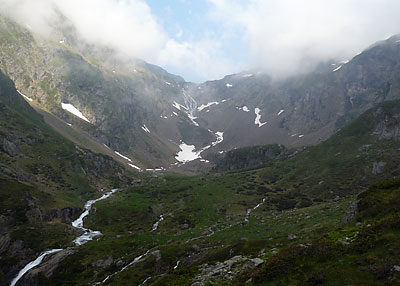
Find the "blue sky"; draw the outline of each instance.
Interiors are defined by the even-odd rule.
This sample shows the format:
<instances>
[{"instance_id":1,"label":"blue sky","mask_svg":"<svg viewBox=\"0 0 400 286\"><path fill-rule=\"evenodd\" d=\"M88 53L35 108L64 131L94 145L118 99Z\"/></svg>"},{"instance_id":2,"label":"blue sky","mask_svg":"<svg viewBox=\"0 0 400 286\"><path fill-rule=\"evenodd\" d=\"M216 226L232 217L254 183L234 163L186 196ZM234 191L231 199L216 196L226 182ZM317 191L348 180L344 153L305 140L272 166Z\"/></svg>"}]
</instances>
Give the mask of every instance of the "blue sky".
<instances>
[{"instance_id":1,"label":"blue sky","mask_svg":"<svg viewBox=\"0 0 400 286\"><path fill-rule=\"evenodd\" d=\"M246 69L249 55L249 46L247 42L243 40L243 34L241 29L236 29L235 32L229 33L224 32L225 28L212 16L214 6L210 1L196 0L198 1L188 0L174 0L168 1L146 0L152 12L169 37L179 42L198 42L205 39L218 42L218 50L214 50L220 58L224 58L225 60L237 64L232 64L233 70L224 69L224 73L216 74L210 77L206 75L200 74L196 70L185 72L184 77L193 81L202 81L208 79L214 79L214 77L221 77L227 74L239 72ZM173 65L166 65L165 67L169 72L179 74L181 70ZM213 69L212 65L208 68Z\"/></svg>"}]
</instances>

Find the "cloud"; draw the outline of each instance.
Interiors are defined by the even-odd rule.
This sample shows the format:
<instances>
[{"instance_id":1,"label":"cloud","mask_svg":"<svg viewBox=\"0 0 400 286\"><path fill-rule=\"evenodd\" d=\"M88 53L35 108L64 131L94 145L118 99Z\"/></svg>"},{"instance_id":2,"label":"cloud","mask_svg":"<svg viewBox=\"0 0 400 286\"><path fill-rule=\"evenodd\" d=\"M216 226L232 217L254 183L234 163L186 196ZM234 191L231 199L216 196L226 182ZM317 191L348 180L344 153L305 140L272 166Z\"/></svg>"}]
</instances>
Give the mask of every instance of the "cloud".
<instances>
[{"instance_id":1,"label":"cloud","mask_svg":"<svg viewBox=\"0 0 400 286\"><path fill-rule=\"evenodd\" d=\"M222 25L229 31L243 30L243 39L249 42L249 48L253 66L263 67L268 73L277 76L285 76L304 71L308 71L321 61L331 59L340 59L352 57L374 42L400 32L400 18L397 13L400 9L400 2L396 0L336 0L332 1L310 0L251 0L247 1L233 0L209 0L213 7L211 14L214 20Z\"/></svg>"},{"instance_id":2,"label":"cloud","mask_svg":"<svg viewBox=\"0 0 400 286\"><path fill-rule=\"evenodd\" d=\"M192 15L192 19L200 19L194 33L176 18L176 28L170 36L162 23L152 12L146 0L0 0L1 13L11 16L22 24L44 35L52 34L51 28L57 19L57 13L61 12L75 25L80 35L90 43L105 45L131 57L137 57L161 66L188 79L197 81L216 78L251 67L262 68L273 76L285 76L308 71L321 61L331 59L345 59L350 58L374 42L399 32L400 18L397 14L400 9L400 1L394 0L205 0L206 12L197 12L196 8L191 13L207 13Z\"/></svg>"}]
</instances>

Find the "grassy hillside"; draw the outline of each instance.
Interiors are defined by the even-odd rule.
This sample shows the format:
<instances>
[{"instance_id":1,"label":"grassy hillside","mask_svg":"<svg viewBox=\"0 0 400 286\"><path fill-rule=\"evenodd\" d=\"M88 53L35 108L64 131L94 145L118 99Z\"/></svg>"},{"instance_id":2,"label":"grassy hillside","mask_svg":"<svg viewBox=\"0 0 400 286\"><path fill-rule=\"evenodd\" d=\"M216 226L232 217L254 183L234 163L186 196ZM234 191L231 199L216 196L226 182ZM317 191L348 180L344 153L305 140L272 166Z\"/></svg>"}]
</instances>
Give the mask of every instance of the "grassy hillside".
<instances>
[{"instance_id":1,"label":"grassy hillside","mask_svg":"<svg viewBox=\"0 0 400 286\"><path fill-rule=\"evenodd\" d=\"M121 191L109 200L96 204L96 214L91 214L86 222L89 227L100 230L105 234L99 240L87 244L61 262L51 277L38 277L39 281L53 285L61 281L67 284L83 285L101 281L111 275L104 284L116 285L139 284L146 280L148 285L188 285L197 281L202 285L242 285L251 278L250 284L265 285L266 281L271 281L271 285L296 285L325 283L335 285L344 283L373 285L386 283L388 277L398 277L391 269L396 265L397 222L391 220L398 212L394 194L376 193L376 204L368 205L371 200L370 191L359 195L359 224L351 223L343 226L342 221L352 220L354 213L350 212L359 193L367 189L370 183L397 176L399 160L397 130L399 124L400 102L394 101L382 104L364 114L333 137L322 144L288 153L269 164L266 168L258 170L241 170L190 177L171 175L164 176L147 174L137 186ZM388 229L379 225L379 236L375 236L374 219L378 225L383 217L387 218ZM391 241L383 235L389 229L394 231L388 233L395 241ZM256 258L262 259L261 265L255 266ZM158 228L152 232L152 227L158 221ZM391 256L384 260L382 254ZM364 252L371 254L366 256L359 254ZM352 278L352 270L357 274ZM369 275L361 275L365 270Z\"/></svg>"}]
</instances>

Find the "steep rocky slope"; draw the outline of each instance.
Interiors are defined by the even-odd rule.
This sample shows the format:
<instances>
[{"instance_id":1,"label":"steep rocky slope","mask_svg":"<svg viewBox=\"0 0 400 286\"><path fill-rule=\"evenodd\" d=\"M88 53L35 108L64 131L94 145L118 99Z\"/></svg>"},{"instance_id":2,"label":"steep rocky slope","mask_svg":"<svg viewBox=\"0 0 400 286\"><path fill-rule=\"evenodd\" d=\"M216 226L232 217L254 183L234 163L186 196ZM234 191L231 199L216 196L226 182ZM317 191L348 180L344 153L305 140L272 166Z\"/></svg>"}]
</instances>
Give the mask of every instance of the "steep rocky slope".
<instances>
[{"instance_id":1,"label":"steep rocky slope","mask_svg":"<svg viewBox=\"0 0 400 286\"><path fill-rule=\"evenodd\" d=\"M68 125L81 129L112 150L131 158L132 162L127 160L126 165L130 162L137 166L166 166L177 161L173 157L179 150L180 141L184 140L188 143L194 142L204 144L215 140L215 136L205 129L193 130L189 127L194 124L183 110L179 110L173 106L174 99L182 94L183 78L169 74L160 68L135 59L127 60L111 50L88 45L74 33L73 27L65 28L66 23L62 22L61 28L49 39L33 33L27 28L22 27L9 19L0 17L1 61L0 68L14 81L19 91L40 108L44 109L61 119Z\"/></svg>"},{"instance_id":2,"label":"steep rocky slope","mask_svg":"<svg viewBox=\"0 0 400 286\"><path fill-rule=\"evenodd\" d=\"M48 127L44 121L17 92L11 80L0 72L0 266L0 284L5 285L15 274L19 270L42 251L50 247L58 247L69 242L76 233L70 226L71 221L78 217L86 200L103 194L100 190L129 184L131 175L127 173L124 167L110 158L79 147L68 141Z\"/></svg>"},{"instance_id":3,"label":"steep rocky slope","mask_svg":"<svg viewBox=\"0 0 400 286\"><path fill-rule=\"evenodd\" d=\"M254 145L278 143L288 146L299 146L318 143L328 138L347 123L369 108L381 102L398 98L399 94L400 74L400 36L395 36L384 41L376 43L349 61L323 63L314 72L279 80L271 78L267 75L259 71L253 71L227 76L223 79L190 86L188 92L197 102L198 107L195 116L199 117L198 121L212 129L224 132L224 142L218 146L222 150L229 150L233 148Z\"/></svg>"}]
</instances>

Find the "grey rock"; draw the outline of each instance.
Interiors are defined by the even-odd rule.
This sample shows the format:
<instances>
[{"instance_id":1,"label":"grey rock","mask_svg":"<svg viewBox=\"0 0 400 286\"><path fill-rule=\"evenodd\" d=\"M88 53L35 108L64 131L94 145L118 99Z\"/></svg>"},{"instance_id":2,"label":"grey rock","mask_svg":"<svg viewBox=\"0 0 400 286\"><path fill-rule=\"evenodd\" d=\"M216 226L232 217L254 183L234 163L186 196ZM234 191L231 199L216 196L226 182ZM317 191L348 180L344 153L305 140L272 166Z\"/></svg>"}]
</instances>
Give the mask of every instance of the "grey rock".
<instances>
[{"instance_id":1,"label":"grey rock","mask_svg":"<svg viewBox=\"0 0 400 286\"><path fill-rule=\"evenodd\" d=\"M386 166L386 162L382 162L382 161L380 162L374 162L373 164L373 168L372 173L375 175L383 173L384 167Z\"/></svg>"},{"instance_id":2,"label":"grey rock","mask_svg":"<svg viewBox=\"0 0 400 286\"><path fill-rule=\"evenodd\" d=\"M155 257L156 261L160 261L161 259L161 254L160 250L156 250L152 252L151 255L153 255Z\"/></svg>"},{"instance_id":3,"label":"grey rock","mask_svg":"<svg viewBox=\"0 0 400 286\"><path fill-rule=\"evenodd\" d=\"M356 201L352 202L346 211L346 212L343 218L342 219L342 224L346 224L353 220L358 212L358 200L354 200Z\"/></svg>"},{"instance_id":4,"label":"grey rock","mask_svg":"<svg viewBox=\"0 0 400 286\"><path fill-rule=\"evenodd\" d=\"M255 266L253 267L257 267L263 264L264 262L265 261L259 258L253 258L255 259L251 259L250 262Z\"/></svg>"}]
</instances>

